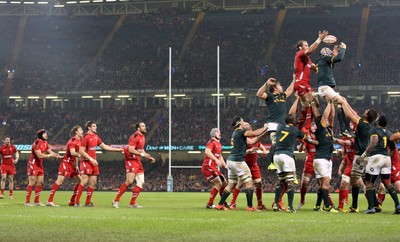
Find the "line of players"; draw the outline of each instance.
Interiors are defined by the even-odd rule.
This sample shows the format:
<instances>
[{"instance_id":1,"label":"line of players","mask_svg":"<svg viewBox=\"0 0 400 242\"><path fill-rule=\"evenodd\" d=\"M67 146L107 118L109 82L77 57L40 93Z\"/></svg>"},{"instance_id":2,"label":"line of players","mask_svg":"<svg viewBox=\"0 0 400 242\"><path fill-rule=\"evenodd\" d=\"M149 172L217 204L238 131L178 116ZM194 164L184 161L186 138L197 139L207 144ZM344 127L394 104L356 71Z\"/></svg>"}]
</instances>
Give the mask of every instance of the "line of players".
<instances>
[{"instance_id":1,"label":"line of players","mask_svg":"<svg viewBox=\"0 0 400 242\"><path fill-rule=\"evenodd\" d=\"M267 160L270 169L276 169L280 181L275 190L275 200L272 206L275 211L284 210L295 212L293 205L293 196L296 170L294 160L293 149L297 137L303 142L299 148L307 153L300 190L302 199L296 209L301 209L305 202L305 196L310 179L314 173L319 182L315 211L338 212L359 212L358 205L359 185L365 183L365 192L368 202L368 209L364 212L368 214L380 213L386 187L394 202L396 215L400 213L400 207L397 194L400 190L399 155L394 141L400 137L400 133L393 134L386 130L387 120L383 114L379 116L373 108L366 109L361 117L351 108L346 99L334 90L336 84L333 74L334 64L343 60L347 46L343 42L332 50L326 47L321 49L317 64L313 64L309 56L315 51L324 38L328 35L328 31L320 31L317 39L310 47L306 40L300 40L296 46L297 52L294 59L294 73L292 82L285 92L279 82L272 77L256 92L259 98L265 100L268 111L266 127L253 132L249 124L237 116L232 123L234 130L232 136L233 148L226 164L220 154L219 133L212 130L211 135L212 139L208 142L202 170L205 177L214 185L206 207L222 210L237 209L235 202L240 188L244 184L247 200L247 211L257 211L266 209L262 202L260 185L256 186L258 204L257 208L252 206L252 191L253 183L262 184L256 157L249 156L255 150L251 145L259 141L262 135L268 132L272 144ZM346 152L339 170L342 179L339 196L339 208L334 207L330 194L330 182L332 171L332 157L335 143L341 144ZM335 102L337 105L341 139L334 138L332 130L336 113ZM312 69L318 73L318 93L314 93L310 85L310 75ZM286 110L286 98L296 91L296 100L288 114ZM344 210L344 204L347 200L349 184L352 186L352 205L348 210ZM321 115L318 110L319 104L317 95L326 101L326 108ZM382 182L377 199L374 185L379 175ZM228 167L228 184L218 167ZM282 196L285 191L288 195L288 210L282 203ZM303 107L296 123L296 111L299 101ZM213 205L214 198L219 191L221 199L217 206ZM225 201L233 189L233 198L230 207ZM349 118L355 128L350 130ZM313 116L316 121L312 126ZM347 168L342 172L345 163Z\"/></svg>"},{"instance_id":2,"label":"line of players","mask_svg":"<svg viewBox=\"0 0 400 242\"><path fill-rule=\"evenodd\" d=\"M100 174L98 161L96 159L96 151L98 146L104 150L115 152L123 152L125 158L126 180L121 186L117 195L111 204L115 208L119 208L119 202L121 197L128 188L135 180L135 185L132 190L132 197L129 206L131 208L143 208L135 202L142 189L144 182L144 170L141 161L141 157L147 158L149 162L154 163L156 159L144 151L145 142L146 126L144 122L140 122L135 125L136 130L129 139L128 146L124 148L114 148L103 143L97 132L97 124L93 121L88 121L85 125L87 132L84 136L82 126L76 125L71 130L71 137L66 146L66 151L63 157L51 150L47 141L48 137L48 133L44 128L37 131L37 138L33 143L30 157L27 165L28 181L28 185L26 189L26 197L25 206L29 207L40 206L46 206L59 207L54 202L54 197L58 189L63 183L66 178L72 178L75 182L75 186L69 202L69 206L80 207L80 199L85 186L87 185L87 195L84 207L95 207L91 200L97 180L97 176ZM18 162L19 154L15 146L11 144L11 138L7 135L4 139L4 144L0 148L0 154L2 158L1 172L2 176L1 187L1 194L0 198L4 198L4 192L6 176L9 175L9 180L10 198L13 199L13 177L16 173L15 164ZM40 196L44 180L44 174L43 159L51 158L62 159L59 166L57 179L52 186L49 197L46 204L40 203ZM33 204L31 202L31 197L34 186L35 195Z\"/></svg>"}]
</instances>

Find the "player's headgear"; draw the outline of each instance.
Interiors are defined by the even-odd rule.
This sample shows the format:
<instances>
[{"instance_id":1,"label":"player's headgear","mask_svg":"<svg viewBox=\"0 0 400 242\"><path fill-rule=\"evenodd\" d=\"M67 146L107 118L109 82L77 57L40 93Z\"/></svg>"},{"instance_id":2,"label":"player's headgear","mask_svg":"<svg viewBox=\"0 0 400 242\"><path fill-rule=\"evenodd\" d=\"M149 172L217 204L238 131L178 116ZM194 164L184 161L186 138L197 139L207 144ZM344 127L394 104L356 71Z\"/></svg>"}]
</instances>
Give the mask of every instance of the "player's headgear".
<instances>
[{"instance_id":1,"label":"player's headgear","mask_svg":"<svg viewBox=\"0 0 400 242\"><path fill-rule=\"evenodd\" d=\"M243 120L241 117L237 116L233 118L232 122L232 126L233 128L237 128Z\"/></svg>"},{"instance_id":2,"label":"player's headgear","mask_svg":"<svg viewBox=\"0 0 400 242\"><path fill-rule=\"evenodd\" d=\"M387 119L384 115L380 115L377 119L376 123L381 127L386 127L387 125Z\"/></svg>"},{"instance_id":3,"label":"player's headgear","mask_svg":"<svg viewBox=\"0 0 400 242\"><path fill-rule=\"evenodd\" d=\"M45 129L41 129L37 131L37 135L39 139L43 139L43 134L47 132Z\"/></svg>"},{"instance_id":4,"label":"player's headgear","mask_svg":"<svg viewBox=\"0 0 400 242\"><path fill-rule=\"evenodd\" d=\"M90 126L91 128L92 124L96 124L96 122L94 121L88 121L85 123L85 127L87 131L88 130Z\"/></svg>"},{"instance_id":5,"label":"player's headgear","mask_svg":"<svg viewBox=\"0 0 400 242\"><path fill-rule=\"evenodd\" d=\"M213 128L212 130L211 128L210 135L212 137L216 137L216 133L220 131L219 130L218 128Z\"/></svg>"},{"instance_id":6,"label":"player's headgear","mask_svg":"<svg viewBox=\"0 0 400 242\"><path fill-rule=\"evenodd\" d=\"M321 49L320 54L324 56L331 56L332 54L332 50L327 47L325 47Z\"/></svg>"}]
</instances>

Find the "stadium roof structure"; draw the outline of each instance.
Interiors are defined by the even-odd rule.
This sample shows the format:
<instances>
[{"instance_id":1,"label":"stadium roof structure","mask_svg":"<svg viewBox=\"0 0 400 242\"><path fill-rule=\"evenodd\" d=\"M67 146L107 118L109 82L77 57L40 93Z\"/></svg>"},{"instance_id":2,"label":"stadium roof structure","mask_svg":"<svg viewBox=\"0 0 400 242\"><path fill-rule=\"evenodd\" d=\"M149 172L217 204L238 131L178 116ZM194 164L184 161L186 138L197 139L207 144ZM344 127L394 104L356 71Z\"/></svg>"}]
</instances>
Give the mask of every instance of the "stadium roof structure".
<instances>
[{"instance_id":1,"label":"stadium roof structure","mask_svg":"<svg viewBox=\"0 0 400 242\"><path fill-rule=\"evenodd\" d=\"M20 16L25 15L29 16L52 15L66 16L71 15L81 16L88 15L112 15L137 14L160 11L164 9L176 8L197 11L201 11L205 9L216 10L260 10L270 8L299 8L322 7L330 8L335 7L343 7L357 5L400 5L400 0L0 0L0 16Z\"/></svg>"}]
</instances>

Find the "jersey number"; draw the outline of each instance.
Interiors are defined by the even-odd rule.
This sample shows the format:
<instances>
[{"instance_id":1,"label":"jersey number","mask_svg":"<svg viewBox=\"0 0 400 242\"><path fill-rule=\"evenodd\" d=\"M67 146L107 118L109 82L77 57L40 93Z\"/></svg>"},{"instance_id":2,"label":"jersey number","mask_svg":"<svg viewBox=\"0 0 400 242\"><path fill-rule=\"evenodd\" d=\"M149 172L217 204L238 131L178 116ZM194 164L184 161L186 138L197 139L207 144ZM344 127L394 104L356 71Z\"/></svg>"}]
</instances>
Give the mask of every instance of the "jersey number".
<instances>
[{"instance_id":1,"label":"jersey number","mask_svg":"<svg viewBox=\"0 0 400 242\"><path fill-rule=\"evenodd\" d=\"M289 134L289 132L285 131L281 131L283 135L280 139L279 141L282 142Z\"/></svg>"},{"instance_id":2,"label":"jersey number","mask_svg":"<svg viewBox=\"0 0 400 242\"><path fill-rule=\"evenodd\" d=\"M385 137L387 136L383 137L383 147L386 148L387 146L387 137Z\"/></svg>"}]
</instances>

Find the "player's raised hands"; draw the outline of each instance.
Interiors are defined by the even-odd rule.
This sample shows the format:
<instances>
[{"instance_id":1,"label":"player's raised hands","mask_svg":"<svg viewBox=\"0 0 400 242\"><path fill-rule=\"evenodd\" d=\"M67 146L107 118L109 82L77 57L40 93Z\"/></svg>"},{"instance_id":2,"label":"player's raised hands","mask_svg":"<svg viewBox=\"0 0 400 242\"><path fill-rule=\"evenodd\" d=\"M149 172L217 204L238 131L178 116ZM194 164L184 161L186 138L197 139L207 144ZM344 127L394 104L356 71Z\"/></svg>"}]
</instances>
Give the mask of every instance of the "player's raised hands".
<instances>
[{"instance_id":1,"label":"player's raised hands","mask_svg":"<svg viewBox=\"0 0 400 242\"><path fill-rule=\"evenodd\" d=\"M332 56L334 57L338 55L339 51L339 46L337 45L335 45L332 51Z\"/></svg>"},{"instance_id":2,"label":"player's raised hands","mask_svg":"<svg viewBox=\"0 0 400 242\"><path fill-rule=\"evenodd\" d=\"M340 48L345 49L347 48L347 45L343 42L340 43Z\"/></svg>"},{"instance_id":3,"label":"player's raised hands","mask_svg":"<svg viewBox=\"0 0 400 242\"><path fill-rule=\"evenodd\" d=\"M321 31L323 32L319 31L319 39L322 41L329 33L329 32L325 30Z\"/></svg>"},{"instance_id":4,"label":"player's raised hands","mask_svg":"<svg viewBox=\"0 0 400 242\"><path fill-rule=\"evenodd\" d=\"M272 85L276 83L277 80L274 78L270 78L267 80L267 84L270 85Z\"/></svg>"}]
</instances>

